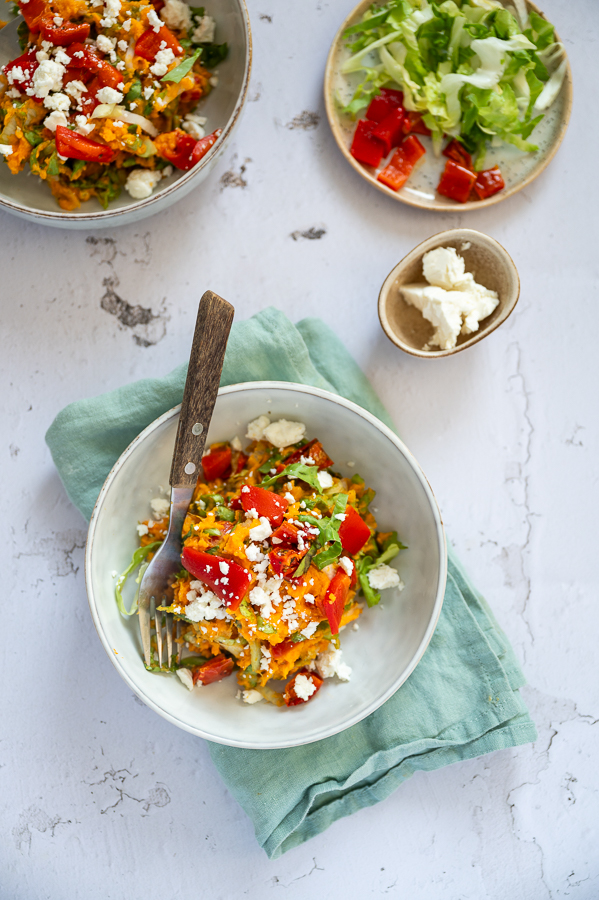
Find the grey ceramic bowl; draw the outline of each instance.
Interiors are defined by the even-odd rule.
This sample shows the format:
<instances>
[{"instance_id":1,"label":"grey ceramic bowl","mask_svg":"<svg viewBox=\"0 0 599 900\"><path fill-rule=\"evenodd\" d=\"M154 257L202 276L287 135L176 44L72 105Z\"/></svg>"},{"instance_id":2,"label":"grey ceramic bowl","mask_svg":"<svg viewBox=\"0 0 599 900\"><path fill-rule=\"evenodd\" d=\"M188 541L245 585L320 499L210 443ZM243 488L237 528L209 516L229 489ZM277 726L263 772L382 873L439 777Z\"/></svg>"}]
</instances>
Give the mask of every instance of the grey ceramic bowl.
<instances>
[{"instance_id":1,"label":"grey ceramic bowl","mask_svg":"<svg viewBox=\"0 0 599 900\"><path fill-rule=\"evenodd\" d=\"M476 230L459 228L438 233L420 244L398 263L385 279L379 295L378 308L380 323L388 338L405 352L424 358L444 357L461 351L483 339L505 321L514 309L519 297L520 283L516 266L506 250L493 238ZM481 321L478 331L458 337L456 347L450 350L423 350L424 346L434 334L433 326L425 319L420 311L406 302L400 292L401 286L425 281L422 266L422 258L425 253L439 247L452 247L464 258L466 271L474 274L476 280L485 287L498 293L499 303L491 315Z\"/></svg>"},{"instance_id":2,"label":"grey ceramic bowl","mask_svg":"<svg viewBox=\"0 0 599 900\"><path fill-rule=\"evenodd\" d=\"M177 171L162 182L163 186L145 200L134 200L124 191L105 211L94 198L71 212L62 211L47 186L30 174L28 166L18 175L12 175L5 164L0 165L0 207L23 219L57 227L76 229L112 227L137 221L166 208L186 195L207 177L228 143L241 114L246 98L250 75L252 55L251 33L248 13L244 0L219 0L218 4L208 2L207 12L213 15L217 23L217 41L229 43L228 58L218 66L219 85L198 106L198 112L207 117L207 132L222 128L222 134L210 152L190 172ZM21 53L16 43L14 57Z\"/></svg>"}]
</instances>

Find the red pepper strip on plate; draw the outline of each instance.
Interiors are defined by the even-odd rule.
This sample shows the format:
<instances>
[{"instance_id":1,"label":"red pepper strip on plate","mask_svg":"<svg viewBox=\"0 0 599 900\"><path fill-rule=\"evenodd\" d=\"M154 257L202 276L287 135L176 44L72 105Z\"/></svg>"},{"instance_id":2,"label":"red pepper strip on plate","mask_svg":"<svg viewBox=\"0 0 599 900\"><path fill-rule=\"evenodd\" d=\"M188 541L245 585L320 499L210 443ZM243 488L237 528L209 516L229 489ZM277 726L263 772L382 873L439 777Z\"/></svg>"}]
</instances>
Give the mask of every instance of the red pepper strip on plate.
<instances>
[{"instance_id":1,"label":"red pepper strip on plate","mask_svg":"<svg viewBox=\"0 0 599 900\"><path fill-rule=\"evenodd\" d=\"M414 112L407 112L404 119L404 132L406 135L411 133L429 136L431 135L431 131L425 124L420 113Z\"/></svg>"},{"instance_id":2,"label":"red pepper strip on plate","mask_svg":"<svg viewBox=\"0 0 599 900\"><path fill-rule=\"evenodd\" d=\"M377 179L393 190L397 191L403 186L412 172L416 163L426 151L416 136L410 135L403 142L394 154L389 163L378 175Z\"/></svg>"},{"instance_id":3,"label":"red pepper strip on plate","mask_svg":"<svg viewBox=\"0 0 599 900\"><path fill-rule=\"evenodd\" d=\"M402 107L396 107L377 125L373 132L374 136L382 141L384 145L384 156L387 156L391 149L401 143L403 136L403 131L404 111Z\"/></svg>"},{"instance_id":4,"label":"red pepper strip on plate","mask_svg":"<svg viewBox=\"0 0 599 900\"><path fill-rule=\"evenodd\" d=\"M221 654L201 665L201 666L191 669L194 685L199 682L203 685L210 684L221 680L232 673L234 668L233 660Z\"/></svg>"},{"instance_id":5,"label":"red pepper strip on plate","mask_svg":"<svg viewBox=\"0 0 599 900\"><path fill-rule=\"evenodd\" d=\"M182 561L185 568L197 579L208 586L230 609L235 610L247 592L251 582L251 576L243 566L231 560L201 551L191 547L184 547L182 555Z\"/></svg>"},{"instance_id":6,"label":"red pepper strip on plate","mask_svg":"<svg viewBox=\"0 0 599 900\"><path fill-rule=\"evenodd\" d=\"M505 183L498 166L496 166L491 169L478 172L474 186L474 190L481 200L485 199L504 189Z\"/></svg>"},{"instance_id":7,"label":"red pepper strip on plate","mask_svg":"<svg viewBox=\"0 0 599 900\"><path fill-rule=\"evenodd\" d=\"M270 524L276 526L280 525L283 520L284 514L289 505L288 501L283 497L263 488L245 485L241 490L241 502L242 506L245 511L256 510L258 517L265 517L269 520Z\"/></svg>"},{"instance_id":8,"label":"red pepper strip on plate","mask_svg":"<svg viewBox=\"0 0 599 900\"><path fill-rule=\"evenodd\" d=\"M38 32L40 29L40 21L42 17L50 12L50 5L43 0L28 0L28 2L21 1L19 4L20 11L31 32Z\"/></svg>"},{"instance_id":9,"label":"red pepper strip on plate","mask_svg":"<svg viewBox=\"0 0 599 900\"><path fill-rule=\"evenodd\" d=\"M472 170L472 160L471 156L457 140L453 139L445 148L442 154L465 168Z\"/></svg>"},{"instance_id":10,"label":"red pepper strip on plate","mask_svg":"<svg viewBox=\"0 0 599 900\"><path fill-rule=\"evenodd\" d=\"M37 49L33 48L24 54L8 63L3 67L2 72L7 77L13 68L20 68L25 76L23 80L14 82L14 86L21 91L24 91L33 84L33 76L39 64L36 58Z\"/></svg>"},{"instance_id":11,"label":"red pepper strip on plate","mask_svg":"<svg viewBox=\"0 0 599 900\"><path fill-rule=\"evenodd\" d=\"M469 198L471 190L477 178L476 174L449 159L447 162L437 189L438 193L458 202L465 203Z\"/></svg>"},{"instance_id":12,"label":"red pepper strip on plate","mask_svg":"<svg viewBox=\"0 0 599 900\"><path fill-rule=\"evenodd\" d=\"M218 129L211 134L197 141L190 135L180 129L176 129L166 135L175 135L175 144L174 149L162 142L159 146L159 155L173 165L182 170L189 170L204 156L215 143L223 129Z\"/></svg>"},{"instance_id":13,"label":"red pepper strip on plate","mask_svg":"<svg viewBox=\"0 0 599 900\"><path fill-rule=\"evenodd\" d=\"M320 601L319 605L326 616L329 622L331 634L338 634L339 630L339 626L342 618L350 587L351 579L342 568L338 568L326 591L324 599Z\"/></svg>"},{"instance_id":14,"label":"red pepper strip on plate","mask_svg":"<svg viewBox=\"0 0 599 900\"><path fill-rule=\"evenodd\" d=\"M384 148L383 142L374 136L373 132L376 127L376 123L365 120L358 121L350 151L351 155L358 161L366 165L372 166L376 168L380 163L383 156Z\"/></svg>"},{"instance_id":15,"label":"red pepper strip on plate","mask_svg":"<svg viewBox=\"0 0 599 900\"><path fill-rule=\"evenodd\" d=\"M275 576L279 577L282 576L287 578L291 577L296 570L304 555L305 551L301 553L293 549L276 548L269 552L269 560Z\"/></svg>"},{"instance_id":16,"label":"red pepper strip on plate","mask_svg":"<svg viewBox=\"0 0 599 900\"><path fill-rule=\"evenodd\" d=\"M271 645L271 654L273 658L277 659L283 656L294 646L294 642L289 638L277 644Z\"/></svg>"},{"instance_id":17,"label":"red pepper strip on plate","mask_svg":"<svg viewBox=\"0 0 599 900\"><path fill-rule=\"evenodd\" d=\"M284 694L285 699L285 703L288 707L298 705L309 701L298 696L295 691L295 684L296 680L299 675L305 676L314 686L315 690L308 699L309 700L313 698L322 685L323 681L318 675L305 669L301 669L286 686Z\"/></svg>"},{"instance_id":18,"label":"red pepper strip on plate","mask_svg":"<svg viewBox=\"0 0 599 900\"><path fill-rule=\"evenodd\" d=\"M42 16L40 23L40 30L42 39L48 41L56 46L67 46L75 42L82 42L89 37L90 27L89 23L76 23L66 22L59 26L54 23L52 14Z\"/></svg>"},{"instance_id":19,"label":"red pepper strip on plate","mask_svg":"<svg viewBox=\"0 0 599 900\"><path fill-rule=\"evenodd\" d=\"M296 527L285 522L283 522L273 533L271 540L272 544L283 549L287 549L298 544L298 532Z\"/></svg>"},{"instance_id":20,"label":"red pepper strip on plate","mask_svg":"<svg viewBox=\"0 0 599 900\"><path fill-rule=\"evenodd\" d=\"M225 446L210 451L202 460L202 464L204 475L206 481L212 481L219 477L223 477L228 470L230 470L232 453L230 446Z\"/></svg>"},{"instance_id":21,"label":"red pepper strip on plate","mask_svg":"<svg viewBox=\"0 0 599 900\"><path fill-rule=\"evenodd\" d=\"M333 460L330 459L324 450L321 443L318 440L314 439L288 456L284 461L286 466L300 461L301 458L309 459L320 469L325 469L333 465Z\"/></svg>"},{"instance_id":22,"label":"red pepper strip on plate","mask_svg":"<svg viewBox=\"0 0 599 900\"><path fill-rule=\"evenodd\" d=\"M366 112L366 118L377 123L381 122L394 109L398 107L403 107L403 93L399 91L382 88L380 94L373 98Z\"/></svg>"},{"instance_id":23,"label":"red pepper strip on plate","mask_svg":"<svg viewBox=\"0 0 599 900\"><path fill-rule=\"evenodd\" d=\"M113 66L99 55L95 48L87 44L75 42L69 46L69 56L72 58L67 69L86 69L90 72L97 75L103 86L107 86L117 88L123 81L123 76L120 71Z\"/></svg>"},{"instance_id":24,"label":"red pepper strip on plate","mask_svg":"<svg viewBox=\"0 0 599 900\"><path fill-rule=\"evenodd\" d=\"M343 549L351 555L356 555L362 548L370 538L370 530L368 526L361 517L354 507L347 505L345 513L345 518L341 523L339 530L339 536Z\"/></svg>"},{"instance_id":25,"label":"red pepper strip on plate","mask_svg":"<svg viewBox=\"0 0 599 900\"><path fill-rule=\"evenodd\" d=\"M134 51L135 55L139 56L148 61L153 62L157 54L160 49L171 49L174 55L179 56L184 52L183 48L175 36L166 26L162 26L157 33L152 27L146 31L140 36L135 45Z\"/></svg>"},{"instance_id":26,"label":"red pepper strip on plate","mask_svg":"<svg viewBox=\"0 0 599 900\"><path fill-rule=\"evenodd\" d=\"M114 159L116 152L107 145L92 140L71 130L64 126L58 126L56 130L56 149L59 155L65 158L70 158L107 164Z\"/></svg>"}]
</instances>

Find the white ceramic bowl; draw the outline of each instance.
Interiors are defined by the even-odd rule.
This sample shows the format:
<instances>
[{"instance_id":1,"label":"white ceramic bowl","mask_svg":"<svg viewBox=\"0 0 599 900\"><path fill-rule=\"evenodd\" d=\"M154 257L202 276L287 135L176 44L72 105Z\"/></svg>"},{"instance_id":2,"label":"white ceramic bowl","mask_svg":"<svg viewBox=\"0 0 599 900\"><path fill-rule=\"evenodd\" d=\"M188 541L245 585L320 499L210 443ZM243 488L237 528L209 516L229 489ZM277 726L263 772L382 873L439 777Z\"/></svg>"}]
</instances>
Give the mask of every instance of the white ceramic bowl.
<instances>
[{"instance_id":1,"label":"white ceramic bowl","mask_svg":"<svg viewBox=\"0 0 599 900\"><path fill-rule=\"evenodd\" d=\"M217 23L217 41L229 43L229 55L218 67L219 84L197 108L198 113L207 117L207 133L222 127L222 134L214 146L200 162L187 172L176 170L173 175L161 182L161 187L145 200L133 200L124 189L119 198L111 203L107 210L103 210L95 198L82 204L77 210L70 212L62 211L47 186L31 175L27 165L19 175L12 175L5 164L0 165L0 207L22 218L42 224L71 229L84 229L110 227L135 222L166 208L186 195L207 177L227 144L240 117L246 98L250 75L252 52L250 24L245 0L219 0L218 4L207 3L207 12L213 15ZM21 52L17 46L15 56Z\"/></svg>"},{"instance_id":2,"label":"white ceramic bowl","mask_svg":"<svg viewBox=\"0 0 599 900\"><path fill-rule=\"evenodd\" d=\"M289 747L320 740L348 728L378 708L402 685L423 655L437 623L443 600L446 576L446 551L444 531L437 503L420 467L396 435L372 415L345 399L316 388L281 382L253 382L221 388L208 435L208 442L230 439L236 434L243 438L247 422L261 414L304 421L308 437L318 436L342 474L358 473L378 492L373 504L381 531L395 529L409 549L401 552L395 563L406 586L402 592L388 590L381 606L363 612L358 632L346 628L341 637L344 656L354 672L349 684L327 679L314 702L288 709L264 703L249 706L234 698L238 687L234 676L206 688L187 691L176 677L162 677L145 671L142 661L137 619L123 620L116 607L112 571L124 571L137 544L136 522L150 516L149 500L158 494L158 485L167 485L180 407L170 410L145 429L118 459L101 490L90 524L86 552L86 582L92 616L104 648L123 679L146 704L173 724L212 741L237 747L266 749Z\"/></svg>"}]
</instances>

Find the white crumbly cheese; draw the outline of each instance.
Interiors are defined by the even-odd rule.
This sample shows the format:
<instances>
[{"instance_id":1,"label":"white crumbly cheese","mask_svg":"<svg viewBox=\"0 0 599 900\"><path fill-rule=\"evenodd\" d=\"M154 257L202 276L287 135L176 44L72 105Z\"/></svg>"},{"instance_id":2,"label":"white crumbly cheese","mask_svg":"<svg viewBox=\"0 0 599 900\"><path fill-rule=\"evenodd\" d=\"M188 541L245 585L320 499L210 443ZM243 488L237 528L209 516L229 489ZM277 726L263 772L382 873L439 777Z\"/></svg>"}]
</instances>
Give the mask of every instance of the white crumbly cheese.
<instances>
[{"instance_id":1,"label":"white crumbly cheese","mask_svg":"<svg viewBox=\"0 0 599 900\"><path fill-rule=\"evenodd\" d=\"M51 91L60 91L62 87L62 79L65 72L65 68L61 63L48 59L41 62L34 73L32 83L32 93L37 97L46 98Z\"/></svg>"},{"instance_id":2,"label":"white crumbly cheese","mask_svg":"<svg viewBox=\"0 0 599 900\"><path fill-rule=\"evenodd\" d=\"M163 518L169 514L170 504L169 500L162 498L155 498L151 500L150 505L153 513L158 519Z\"/></svg>"},{"instance_id":3,"label":"white crumbly cheese","mask_svg":"<svg viewBox=\"0 0 599 900\"><path fill-rule=\"evenodd\" d=\"M154 32L158 33L163 24L156 12L152 7L147 15L148 24L153 28Z\"/></svg>"},{"instance_id":4,"label":"white crumbly cheese","mask_svg":"<svg viewBox=\"0 0 599 900\"><path fill-rule=\"evenodd\" d=\"M192 587L197 586L186 594L189 602L184 611L184 615L193 622L203 621L207 621L226 618L226 610L221 600L212 592L206 589L204 585L200 582L192 582Z\"/></svg>"},{"instance_id":5,"label":"white crumbly cheese","mask_svg":"<svg viewBox=\"0 0 599 900\"><path fill-rule=\"evenodd\" d=\"M316 686L312 679L303 674L298 674L295 679L293 686L295 693L300 700L306 701L316 692Z\"/></svg>"},{"instance_id":6,"label":"white crumbly cheese","mask_svg":"<svg viewBox=\"0 0 599 900\"><path fill-rule=\"evenodd\" d=\"M306 430L305 423L289 421L285 419L280 419L264 428L264 437L273 444L280 449L287 447L300 441L304 437Z\"/></svg>"},{"instance_id":7,"label":"white crumbly cheese","mask_svg":"<svg viewBox=\"0 0 599 900\"><path fill-rule=\"evenodd\" d=\"M253 689L248 690L244 690L242 693L242 698L244 703L250 704L254 704L259 702L264 699L261 693Z\"/></svg>"},{"instance_id":8,"label":"white crumbly cheese","mask_svg":"<svg viewBox=\"0 0 599 900\"><path fill-rule=\"evenodd\" d=\"M257 544L250 543L246 549L246 558L252 562L261 562L265 557L260 548Z\"/></svg>"},{"instance_id":9,"label":"white crumbly cheese","mask_svg":"<svg viewBox=\"0 0 599 900\"><path fill-rule=\"evenodd\" d=\"M335 648L331 643L328 650L320 654L316 657L315 664L316 670L320 677L324 679L336 676L343 681L349 681L351 677L352 668L342 661L342 651Z\"/></svg>"},{"instance_id":10,"label":"white crumbly cheese","mask_svg":"<svg viewBox=\"0 0 599 900\"><path fill-rule=\"evenodd\" d=\"M10 145L4 144L0 144L0 155L3 156L9 156L13 151L13 147Z\"/></svg>"},{"instance_id":11,"label":"white crumbly cheese","mask_svg":"<svg viewBox=\"0 0 599 900\"><path fill-rule=\"evenodd\" d=\"M318 622L311 621L302 629L300 633L307 639L311 638L318 627Z\"/></svg>"},{"instance_id":12,"label":"white crumbly cheese","mask_svg":"<svg viewBox=\"0 0 599 900\"><path fill-rule=\"evenodd\" d=\"M242 445L240 440L238 436L235 436L231 442L231 446L233 450L237 451L241 451L242 449Z\"/></svg>"},{"instance_id":13,"label":"white crumbly cheese","mask_svg":"<svg viewBox=\"0 0 599 900\"><path fill-rule=\"evenodd\" d=\"M189 30L192 26L191 12L187 4L181 0L166 0L164 7L160 11L161 18L169 28L177 30Z\"/></svg>"},{"instance_id":14,"label":"white crumbly cheese","mask_svg":"<svg viewBox=\"0 0 599 900\"><path fill-rule=\"evenodd\" d=\"M154 65L150 66L150 72L158 77L164 76L167 72L170 65L175 60L175 56L172 50L169 47L159 50L156 54Z\"/></svg>"},{"instance_id":15,"label":"white crumbly cheese","mask_svg":"<svg viewBox=\"0 0 599 900\"><path fill-rule=\"evenodd\" d=\"M273 600L280 600L280 596L278 592L280 581L274 579L270 579L271 582L277 581L276 590L269 590L269 581L263 586L258 585L251 590L249 595L249 599L252 604L260 607L262 618L269 618L274 612Z\"/></svg>"},{"instance_id":16,"label":"white crumbly cheese","mask_svg":"<svg viewBox=\"0 0 599 900\"><path fill-rule=\"evenodd\" d=\"M264 429L270 425L270 419L265 415L261 415L249 423L247 427L246 437L252 440L258 441L262 439L264 435Z\"/></svg>"},{"instance_id":17,"label":"white crumbly cheese","mask_svg":"<svg viewBox=\"0 0 599 900\"><path fill-rule=\"evenodd\" d=\"M210 43L214 41L215 37L215 33L216 23L214 18L208 15L207 15L195 20L199 23L192 35L192 41L195 43Z\"/></svg>"},{"instance_id":18,"label":"white crumbly cheese","mask_svg":"<svg viewBox=\"0 0 599 900\"><path fill-rule=\"evenodd\" d=\"M190 670L186 668L180 668L176 670L176 674L184 685L191 691L194 687L192 674Z\"/></svg>"},{"instance_id":19,"label":"white crumbly cheese","mask_svg":"<svg viewBox=\"0 0 599 900\"><path fill-rule=\"evenodd\" d=\"M203 126L206 122L206 117L199 116L194 114L187 114L183 120L181 127L188 133L197 140L199 140L206 136Z\"/></svg>"},{"instance_id":20,"label":"white crumbly cheese","mask_svg":"<svg viewBox=\"0 0 599 900\"><path fill-rule=\"evenodd\" d=\"M367 575L370 585L373 589L378 591L390 588L397 588L401 591L405 586L401 580L399 575L395 569L385 564L382 564L370 570Z\"/></svg>"},{"instance_id":21,"label":"white crumbly cheese","mask_svg":"<svg viewBox=\"0 0 599 900\"><path fill-rule=\"evenodd\" d=\"M97 91L96 96L101 103L112 104L118 104L123 98L123 94L119 91L113 88L106 86Z\"/></svg>"},{"instance_id":22,"label":"white crumbly cheese","mask_svg":"<svg viewBox=\"0 0 599 900\"><path fill-rule=\"evenodd\" d=\"M252 541L263 541L272 535L272 529L269 520L263 516L259 518L260 524L253 527L250 532L250 537Z\"/></svg>"},{"instance_id":23,"label":"white crumbly cheese","mask_svg":"<svg viewBox=\"0 0 599 900\"><path fill-rule=\"evenodd\" d=\"M71 58L63 49L59 47L53 51L54 60L58 63L67 66L71 63Z\"/></svg>"},{"instance_id":24,"label":"white crumbly cheese","mask_svg":"<svg viewBox=\"0 0 599 900\"><path fill-rule=\"evenodd\" d=\"M65 127L68 125L68 121L63 111L54 111L44 119L44 126L54 133L59 125Z\"/></svg>"},{"instance_id":25,"label":"white crumbly cheese","mask_svg":"<svg viewBox=\"0 0 599 900\"><path fill-rule=\"evenodd\" d=\"M65 86L65 92L72 97L78 103L80 102L82 94L88 90L85 84L81 81L77 80L73 80Z\"/></svg>"},{"instance_id":26,"label":"white crumbly cheese","mask_svg":"<svg viewBox=\"0 0 599 900\"><path fill-rule=\"evenodd\" d=\"M105 54L110 53L114 48L116 43L116 39L112 39L105 35L101 34L96 37L96 45L99 51Z\"/></svg>"},{"instance_id":27,"label":"white crumbly cheese","mask_svg":"<svg viewBox=\"0 0 599 900\"><path fill-rule=\"evenodd\" d=\"M352 577L354 569L354 565L352 560L348 557L344 556L339 559L339 564L348 576Z\"/></svg>"},{"instance_id":28,"label":"white crumbly cheese","mask_svg":"<svg viewBox=\"0 0 599 900\"><path fill-rule=\"evenodd\" d=\"M147 86L143 89L143 93L144 99L148 100L149 99L153 96L154 92L154 88L150 85L151 86Z\"/></svg>"},{"instance_id":29,"label":"white crumbly cheese","mask_svg":"<svg viewBox=\"0 0 599 900\"><path fill-rule=\"evenodd\" d=\"M141 523L137 525L137 530L139 537L147 535L149 530L147 525L142 523Z\"/></svg>"},{"instance_id":30,"label":"white crumbly cheese","mask_svg":"<svg viewBox=\"0 0 599 900\"><path fill-rule=\"evenodd\" d=\"M62 112L66 112L69 110L71 102L70 98L65 94L57 91L56 93L50 94L44 99L44 105L47 109L54 110L58 110Z\"/></svg>"},{"instance_id":31,"label":"white crumbly cheese","mask_svg":"<svg viewBox=\"0 0 599 900\"><path fill-rule=\"evenodd\" d=\"M121 10L121 0L105 0L103 12L104 16L100 21L101 26L109 28L116 24L118 16Z\"/></svg>"},{"instance_id":32,"label":"white crumbly cheese","mask_svg":"<svg viewBox=\"0 0 599 900\"><path fill-rule=\"evenodd\" d=\"M303 598L306 603L310 604L314 604L315 600L315 599L314 595L310 593L306 593Z\"/></svg>"},{"instance_id":33,"label":"white crumbly cheese","mask_svg":"<svg viewBox=\"0 0 599 900\"><path fill-rule=\"evenodd\" d=\"M489 290L476 282L472 273L466 272L463 258L452 248L439 247L423 255L423 271L428 284L414 284L405 286L400 289L404 300L421 311L423 315L434 326L435 331L425 348L433 345L445 350L453 349L456 345L459 334L468 334L478 330L480 322L493 312L499 301L497 293Z\"/></svg>"},{"instance_id":34,"label":"white crumbly cheese","mask_svg":"<svg viewBox=\"0 0 599 900\"><path fill-rule=\"evenodd\" d=\"M320 485L322 489L330 488L333 484L333 479L331 475L326 471L319 471L317 475L318 480Z\"/></svg>"},{"instance_id":35,"label":"white crumbly cheese","mask_svg":"<svg viewBox=\"0 0 599 900\"><path fill-rule=\"evenodd\" d=\"M159 171L140 168L138 169L133 169L129 175L125 184L125 188L132 198L140 200L145 199L150 196L162 177Z\"/></svg>"},{"instance_id":36,"label":"white crumbly cheese","mask_svg":"<svg viewBox=\"0 0 599 900\"><path fill-rule=\"evenodd\" d=\"M81 134L85 135L89 135L95 128L95 124L91 123L88 123L86 115L78 115L74 118L77 126L76 131Z\"/></svg>"}]
</instances>

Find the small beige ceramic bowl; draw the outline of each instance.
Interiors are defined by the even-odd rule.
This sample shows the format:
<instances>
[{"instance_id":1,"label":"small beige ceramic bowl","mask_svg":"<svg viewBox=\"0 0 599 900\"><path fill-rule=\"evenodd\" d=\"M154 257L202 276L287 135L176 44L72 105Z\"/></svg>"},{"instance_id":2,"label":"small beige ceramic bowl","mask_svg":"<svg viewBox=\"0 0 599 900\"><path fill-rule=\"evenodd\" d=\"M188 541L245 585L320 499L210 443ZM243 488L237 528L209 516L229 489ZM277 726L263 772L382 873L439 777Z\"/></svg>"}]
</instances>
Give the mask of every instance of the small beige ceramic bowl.
<instances>
[{"instance_id":1,"label":"small beige ceramic bowl","mask_svg":"<svg viewBox=\"0 0 599 900\"><path fill-rule=\"evenodd\" d=\"M446 357L471 346L486 337L507 319L515 307L519 297L520 283L516 266L506 250L495 240L487 235L472 229L452 229L432 236L420 244L398 263L384 281L379 296L378 309L381 326L390 340L407 353L424 358ZM479 284L498 293L499 303L493 313L481 322L478 331L468 335L460 335L455 348L448 350L423 350L435 331L433 327L423 316L420 311L406 302L400 294L401 285L425 282L422 265L422 258L425 253L439 247L452 247L464 258L466 271L472 273Z\"/></svg>"}]
</instances>

